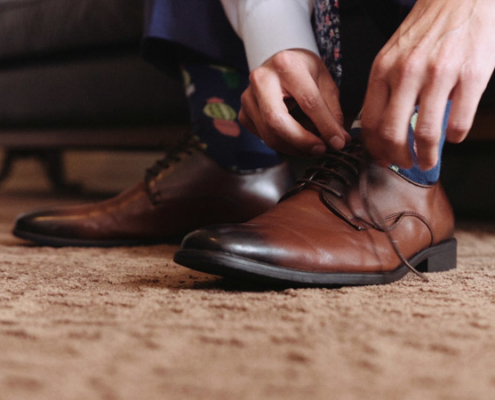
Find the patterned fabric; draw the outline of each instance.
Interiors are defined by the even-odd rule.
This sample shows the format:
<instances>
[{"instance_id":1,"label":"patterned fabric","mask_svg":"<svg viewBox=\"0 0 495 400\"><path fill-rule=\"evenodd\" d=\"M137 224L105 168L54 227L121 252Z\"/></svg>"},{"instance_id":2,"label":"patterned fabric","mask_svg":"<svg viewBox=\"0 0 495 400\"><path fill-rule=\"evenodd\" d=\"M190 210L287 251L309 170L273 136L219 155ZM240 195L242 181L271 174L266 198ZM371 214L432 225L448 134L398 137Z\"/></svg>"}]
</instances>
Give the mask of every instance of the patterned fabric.
<instances>
[{"instance_id":1,"label":"patterned fabric","mask_svg":"<svg viewBox=\"0 0 495 400\"><path fill-rule=\"evenodd\" d=\"M339 0L314 0L315 6L315 30L316 38L321 58L325 63L337 85L340 85L342 78L342 64L340 36L340 25Z\"/></svg>"},{"instance_id":2,"label":"patterned fabric","mask_svg":"<svg viewBox=\"0 0 495 400\"><path fill-rule=\"evenodd\" d=\"M202 145L205 152L220 165L231 171L238 172L271 167L281 162L276 152L268 147L257 137L244 128L238 121L238 111L241 106L240 102L241 94L249 84L248 73L241 73L233 68L217 65L187 63L182 68L183 81L189 105L192 128L192 134Z\"/></svg>"}]
</instances>

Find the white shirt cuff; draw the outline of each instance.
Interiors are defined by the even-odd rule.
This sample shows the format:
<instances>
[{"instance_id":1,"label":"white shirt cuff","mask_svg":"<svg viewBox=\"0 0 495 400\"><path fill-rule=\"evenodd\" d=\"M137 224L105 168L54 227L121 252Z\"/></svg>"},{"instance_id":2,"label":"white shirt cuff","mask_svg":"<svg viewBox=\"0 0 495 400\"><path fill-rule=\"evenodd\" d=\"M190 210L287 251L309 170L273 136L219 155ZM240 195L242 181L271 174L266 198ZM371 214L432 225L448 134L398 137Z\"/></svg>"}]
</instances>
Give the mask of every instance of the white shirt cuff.
<instances>
[{"instance_id":1,"label":"white shirt cuff","mask_svg":"<svg viewBox=\"0 0 495 400\"><path fill-rule=\"evenodd\" d=\"M311 23L311 10L307 2L302 2L283 0L272 0L268 1L261 1L250 10L241 23L239 34L243 39L250 71L257 68L274 55L281 51L291 49L306 49L320 56Z\"/></svg>"}]
</instances>

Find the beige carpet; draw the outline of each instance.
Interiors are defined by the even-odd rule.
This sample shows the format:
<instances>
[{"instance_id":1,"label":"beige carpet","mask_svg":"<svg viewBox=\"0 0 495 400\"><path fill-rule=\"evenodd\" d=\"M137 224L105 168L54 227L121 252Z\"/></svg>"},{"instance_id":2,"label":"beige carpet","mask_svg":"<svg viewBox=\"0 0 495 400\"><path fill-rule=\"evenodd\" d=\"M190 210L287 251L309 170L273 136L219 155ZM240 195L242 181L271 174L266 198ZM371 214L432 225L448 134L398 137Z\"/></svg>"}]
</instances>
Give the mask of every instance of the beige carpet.
<instances>
[{"instance_id":1,"label":"beige carpet","mask_svg":"<svg viewBox=\"0 0 495 400\"><path fill-rule=\"evenodd\" d=\"M90 249L37 247L12 237L9 233L14 216L24 209L55 202L48 196L30 196L11 192L0 195L0 399L375 399L494 399L495 392L495 226L461 224L457 234L459 241L459 268L453 272L430 275L431 282L425 284L412 276L389 286L330 289L293 289L277 291L238 284L184 269L171 262L175 246L164 245L138 248Z\"/></svg>"}]
</instances>

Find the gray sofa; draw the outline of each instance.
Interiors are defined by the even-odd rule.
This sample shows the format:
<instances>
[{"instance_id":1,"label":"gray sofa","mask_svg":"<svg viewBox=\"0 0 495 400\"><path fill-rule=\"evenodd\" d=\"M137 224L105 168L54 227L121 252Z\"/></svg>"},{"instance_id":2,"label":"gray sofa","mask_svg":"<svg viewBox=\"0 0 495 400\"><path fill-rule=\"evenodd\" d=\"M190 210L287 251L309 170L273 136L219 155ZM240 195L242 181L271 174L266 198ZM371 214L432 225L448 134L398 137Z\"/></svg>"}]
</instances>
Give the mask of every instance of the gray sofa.
<instances>
[{"instance_id":1,"label":"gray sofa","mask_svg":"<svg viewBox=\"0 0 495 400\"><path fill-rule=\"evenodd\" d=\"M0 0L0 100L0 144L5 150L4 164L0 179L7 177L12 163L19 157L34 156L42 159L55 189L64 189L63 169L60 154L66 148L91 149L157 149L174 140L187 129L187 107L180 85L144 61L138 52L142 34L144 0Z\"/></svg>"}]
</instances>

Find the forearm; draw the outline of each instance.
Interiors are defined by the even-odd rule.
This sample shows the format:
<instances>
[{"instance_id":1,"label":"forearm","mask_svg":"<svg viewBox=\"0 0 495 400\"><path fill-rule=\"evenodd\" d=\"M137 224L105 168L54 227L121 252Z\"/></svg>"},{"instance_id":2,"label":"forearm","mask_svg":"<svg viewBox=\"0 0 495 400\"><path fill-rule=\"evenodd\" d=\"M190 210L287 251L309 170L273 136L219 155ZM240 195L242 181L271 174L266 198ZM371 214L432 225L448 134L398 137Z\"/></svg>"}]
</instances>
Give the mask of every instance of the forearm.
<instances>
[{"instance_id":1,"label":"forearm","mask_svg":"<svg viewBox=\"0 0 495 400\"><path fill-rule=\"evenodd\" d=\"M274 55L284 50L297 48L308 50L318 55L318 50L311 24L311 15L313 8L313 0L221 0L228 18L237 33L243 40L250 69L252 70L258 67Z\"/></svg>"}]
</instances>

